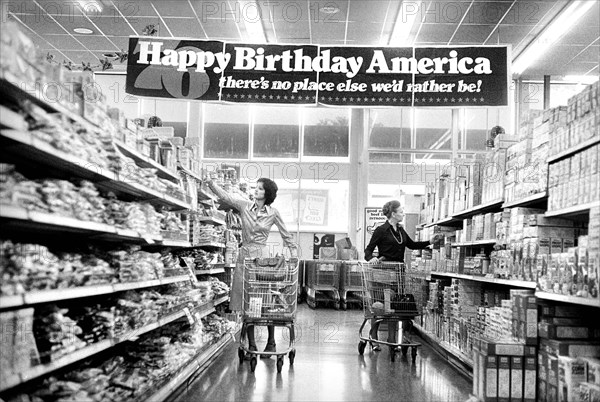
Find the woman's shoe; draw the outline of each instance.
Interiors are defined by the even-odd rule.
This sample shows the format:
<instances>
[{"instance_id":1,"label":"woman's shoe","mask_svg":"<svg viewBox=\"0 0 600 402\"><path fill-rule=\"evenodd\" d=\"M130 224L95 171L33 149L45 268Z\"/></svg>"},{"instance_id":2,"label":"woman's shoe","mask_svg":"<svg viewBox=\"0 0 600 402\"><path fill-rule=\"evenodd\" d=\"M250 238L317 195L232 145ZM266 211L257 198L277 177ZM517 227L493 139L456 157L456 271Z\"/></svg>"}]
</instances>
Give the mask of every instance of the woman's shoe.
<instances>
[{"instance_id":1,"label":"woman's shoe","mask_svg":"<svg viewBox=\"0 0 600 402\"><path fill-rule=\"evenodd\" d=\"M252 353L246 353L245 356L245 360L251 360L252 357L256 355ZM249 352L250 351L256 352L257 351L257 347L254 345L249 345L248 348Z\"/></svg>"},{"instance_id":2,"label":"woman's shoe","mask_svg":"<svg viewBox=\"0 0 600 402\"><path fill-rule=\"evenodd\" d=\"M274 343L267 343L265 348L264 351L265 352L276 352L276 344ZM268 359L272 356L270 355L260 355L261 359Z\"/></svg>"}]
</instances>

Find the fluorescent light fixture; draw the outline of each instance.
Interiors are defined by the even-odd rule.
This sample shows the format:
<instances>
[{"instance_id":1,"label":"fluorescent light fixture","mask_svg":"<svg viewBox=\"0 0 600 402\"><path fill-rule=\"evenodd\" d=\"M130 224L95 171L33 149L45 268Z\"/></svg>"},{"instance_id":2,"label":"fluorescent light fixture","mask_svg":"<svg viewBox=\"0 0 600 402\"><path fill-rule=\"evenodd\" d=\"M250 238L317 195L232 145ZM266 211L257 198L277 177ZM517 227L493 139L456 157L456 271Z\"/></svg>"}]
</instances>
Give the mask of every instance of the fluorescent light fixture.
<instances>
[{"instance_id":1,"label":"fluorescent light fixture","mask_svg":"<svg viewBox=\"0 0 600 402\"><path fill-rule=\"evenodd\" d=\"M513 74L520 75L546 52L550 46L574 26L581 17L592 7L597 3L594 1L583 0L585 1L574 1L551 22L518 56L514 61L512 65L512 70Z\"/></svg>"},{"instance_id":2,"label":"fluorescent light fixture","mask_svg":"<svg viewBox=\"0 0 600 402\"><path fill-rule=\"evenodd\" d=\"M251 43L267 43L265 32L262 23L262 10L257 2L253 0L245 0L243 1L239 1L240 7L241 17L244 23L248 36L247 40Z\"/></svg>"},{"instance_id":3,"label":"fluorescent light fixture","mask_svg":"<svg viewBox=\"0 0 600 402\"><path fill-rule=\"evenodd\" d=\"M599 80L599 76L587 75L583 75L579 76L575 75L567 75L563 77L563 81L568 82L578 83L587 85L592 84Z\"/></svg>"},{"instance_id":4,"label":"fluorescent light fixture","mask_svg":"<svg viewBox=\"0 0 600 402\"><path fill-rule=\"evenodd\" d=\"M413 44L408 40L411 31L417 18L421 13L422 1L403 1L401 4L397 19L394 25L392 35L390 36L389 45L396 46L410 46Z\"/></svg>"},{"instance_id":5,"label":"fluorescent light fixture","mask_svg":"<svg viewBox=\"0 0 600 402\"><path fill-rule=\"evenodd\" d=\"M77 0L77 2L86 14L90 14L101 13L103 10L103 6L99 1L95 0Z\"/></svg>"},{"instance_id":6,"label":"fluorescent light fixture","mask_svg":"<svg viewBox=\"0 0 600 402\"><path fill-rule=\"evenodd\" d=\"M86 28L74 28L73 30L75 33L88 35L93 33L94 32L90 29Z\"/></svg>"}]
</instances>

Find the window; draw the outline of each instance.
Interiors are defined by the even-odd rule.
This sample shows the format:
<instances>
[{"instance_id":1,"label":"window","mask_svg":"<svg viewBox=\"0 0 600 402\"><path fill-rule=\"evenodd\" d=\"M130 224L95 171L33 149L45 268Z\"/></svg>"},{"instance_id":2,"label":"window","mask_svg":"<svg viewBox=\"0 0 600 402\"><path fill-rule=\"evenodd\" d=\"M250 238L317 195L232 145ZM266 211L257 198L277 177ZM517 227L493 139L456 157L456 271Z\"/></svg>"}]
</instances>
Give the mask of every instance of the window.
<instances>
[{"instance_id":1,"label":"window","mask_svg":"<svg viewBox=\"0 0 600 402\"><path fill-rule=\"evenodd\" d=\"M249 149L249 106L245 105L219 105L203 103L204 129L204 158L248 159Z\"/></svg>"},{"instance_id":2,"label":"window","mask_svg":"<svg viewBox=\"0 0 600 402\"><path fill-rule=\"evenodd\" d=\"M414 122L415 132L415 149L451 150L452 144L452 110L448 109L436 109L414 108L415 124Z\"/></svg>"},{"instance_id":3,"label":"window","mask_svg":"<svg viewBox=\"0 0 600 402\"><path fill-rule=\"evenodd\" d=\"M382 162L391 163L410 162L410 155L406 156L394 151L411 148L411 109L372 109L369 114L369 147L372 151L369 154L369 162Z\"/></svg>"},{"instance_id":4,"label":"window","mask_svg":"<svg viewBox=\"0 0 600 402\"><path fill-rule=\"evenodd\" d=\"M335 183L326 183L320 182L316 183L312 180L301 180L300 185L291 183L282 183L278 192L278 196L273 204L280 212L288 230L293 231L299 230L304 231L346 232L348 228L349 186L349 181L341 180ZM274 226L271 230L277 230Z\"/></svg>"},{"instance_id":5,"label":"window","mask_svg":"<svg viewBox=\"0 0 600 402\"><path fill-rule=\"evenodd\" d=\"M297 159L299 156L299 138L300 128L299 109L295 107L257 107L253 108L254 120L253 156L259 158L268 158L272 159L285 158L292 158Z\"/></svg>"},{"instance_id":6,"label":"window","mask_svg":"<svg viewBox=\"0 0 600 402\"><path fill-rule=\"evenodd\" d=\"M458 149L469 151L486 151L486 141L490 129L495 126L502 126L509 135L510 133L510 109L507 107L504 108L461 109L459 112L459 140Z\"/></svg>"},{"instance_id":7,"label":"window","mask_svg":"<svg viewBox=\"0 0 600 402\"><path fill-rule=\"evenodd\" d=\"M304 109L304 138L303 155L310 157L349 157L349 123L350 109L316 108L314 109Z\"/></svg>"}]
</instances>

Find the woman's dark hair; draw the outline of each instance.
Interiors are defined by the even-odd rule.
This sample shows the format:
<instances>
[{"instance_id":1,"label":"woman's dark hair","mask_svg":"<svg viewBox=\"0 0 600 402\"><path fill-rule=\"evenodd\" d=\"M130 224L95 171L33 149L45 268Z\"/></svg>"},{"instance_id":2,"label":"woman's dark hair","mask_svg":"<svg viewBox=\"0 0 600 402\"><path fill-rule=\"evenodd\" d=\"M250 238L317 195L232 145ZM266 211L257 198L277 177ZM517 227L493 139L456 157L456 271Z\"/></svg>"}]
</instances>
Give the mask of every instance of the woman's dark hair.
<instances>
[{"instance_id":1,"label":"woman's dark hair","mask_svg":"<svg viewBox=\"0 0 600 402\"><path fill-rule=\"evenodd\" d=\"M392 213L396 211L399 206L400 208L400 202L396 200L392 200L384 204L383 208L382 209L383 214L389 219L391 217Z\"/></svg>"},{"instance_id":2,"label":"woman's dark hair","mask_svg":"<svg viewBox=\"0 0 600 402\"><path fill-rule=\"evenodd\" d=\"M277 184L274 181L267 178L261 178L259 179L258 179L257 183L262 183L265 193L265 205L271 205L274 201L276 199L278 188Z\"/></svg>"}]
</instances>

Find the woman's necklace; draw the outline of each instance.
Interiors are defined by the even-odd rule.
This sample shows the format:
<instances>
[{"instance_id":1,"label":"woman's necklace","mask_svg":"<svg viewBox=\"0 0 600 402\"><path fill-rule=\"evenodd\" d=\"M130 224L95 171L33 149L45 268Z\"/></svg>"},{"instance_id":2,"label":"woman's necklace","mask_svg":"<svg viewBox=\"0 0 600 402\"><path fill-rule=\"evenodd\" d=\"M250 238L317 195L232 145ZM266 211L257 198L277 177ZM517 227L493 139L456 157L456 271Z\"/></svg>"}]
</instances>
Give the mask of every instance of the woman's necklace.
<instances>
[{"instance_id":1,"label":"woman's necklace","mask_svg":"<svg viewBox=\"0 0 600 402\"><path fill-rule=\"evenodd\" d=\"M398 237L395 232L396 232L393 227L390 227L392 234L397 243L401 245L402 243L402 235L399 229L398 230Z\"/></svg>"}]
</instances>

